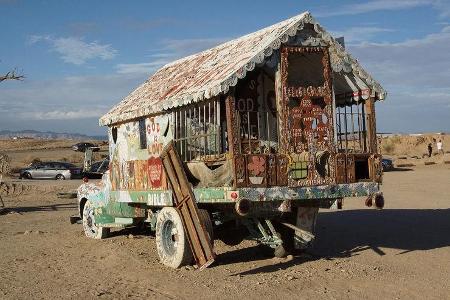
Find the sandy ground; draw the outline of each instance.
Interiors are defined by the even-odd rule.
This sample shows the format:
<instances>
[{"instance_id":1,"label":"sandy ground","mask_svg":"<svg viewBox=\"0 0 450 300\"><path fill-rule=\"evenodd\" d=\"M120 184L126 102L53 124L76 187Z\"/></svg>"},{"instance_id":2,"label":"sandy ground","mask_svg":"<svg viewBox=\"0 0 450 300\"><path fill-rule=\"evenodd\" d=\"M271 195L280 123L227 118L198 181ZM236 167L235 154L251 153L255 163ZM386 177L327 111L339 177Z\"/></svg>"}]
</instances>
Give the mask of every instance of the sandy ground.
<instances>
[{"instance_id":1,"label":"sandy ground","mask_svg":"<svg viewBox=\"0 0 450 300\"><path fill-rule=\"evenodd\" d=\"M66 161L81 166L84 159L84 153L76 152L71 149L71 146L79 142L80 141L64 140L44 140L34 139L10 140L0 139L0 152L9 156L11 169L16 170L28 166L34 159L38 159L42 161ZM100 146L100 151L94 153L94 160L101 160L103 156L108 155L108 146L101 141L85 141L87 142L91 142Z\"/></svg>"},{"instance_id":2,"label":"sandy ground","mask_svg":"<svg viewBox=\"0 0 450 300\"><path fill-rule=\"evenodd\" d=\"M129 298L188 299L194 298L206 299L269 298L290 299L313 298L338 299L410 299L450 299L450 165L432 165L386 173L383 187L387 206L381 211L364 207L362 199L346 199L344 209L338 211L324 210L319 213L316 244L309 254L285 259L277 259L264 256L257 245L248 241L234 247L227 246L216 240L217 263L203 272L188 268L173 270L159 264L153 236L145 233L127 230L115 231L112 237L101 241L88 239L83 234L81 225L69 223L69 216L76 212L75 199L58 199L53 191L60 189L74 189L80 182L33 181L39 190L3 197L9 212L0 216L0 299L86 298L115 299Z\"/></svg>"}]
</instances>

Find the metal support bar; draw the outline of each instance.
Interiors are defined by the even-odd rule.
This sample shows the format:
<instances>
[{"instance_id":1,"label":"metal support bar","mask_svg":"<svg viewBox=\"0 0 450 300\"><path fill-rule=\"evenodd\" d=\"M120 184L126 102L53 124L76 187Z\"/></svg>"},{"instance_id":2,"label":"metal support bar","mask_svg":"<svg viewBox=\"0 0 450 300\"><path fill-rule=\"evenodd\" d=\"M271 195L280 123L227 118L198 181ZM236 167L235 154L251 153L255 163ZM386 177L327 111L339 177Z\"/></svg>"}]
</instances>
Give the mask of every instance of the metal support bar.
<instances>
[{"instance_id":1,"label":"metal support bar","mask_svg":"<svg viewBox=\"0 0 450 300\"><path fill-rule=\"evenodd\" d=\"M300 228L292 224L284 222L281 222L279 223L295 231L301 232L303 235L307 236L312 239L316 238L315 237L315 235L311 234L311 233Z\"/></svg>"}]
</instances>

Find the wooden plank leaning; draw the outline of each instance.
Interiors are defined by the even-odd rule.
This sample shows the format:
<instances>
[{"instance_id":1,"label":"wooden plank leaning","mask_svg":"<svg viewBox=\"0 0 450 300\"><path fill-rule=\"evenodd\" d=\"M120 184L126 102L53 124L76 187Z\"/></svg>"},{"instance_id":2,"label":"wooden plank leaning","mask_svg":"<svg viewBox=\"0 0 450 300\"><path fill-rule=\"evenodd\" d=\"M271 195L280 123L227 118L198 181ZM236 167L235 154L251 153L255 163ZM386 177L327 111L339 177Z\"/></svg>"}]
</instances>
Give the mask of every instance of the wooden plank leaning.
<instances>
[{"instance_id":1,"label":"wooden plank leaning","mask_svg":"<svg viewBox=\"0 0 450 300\"><path fill-rule=\"evenodd\" d=\"M194 257L197 265L200 269L204 269L214 262L215 256L211 242L205 226L199 216L197 205L195 200L195 196L189 183L180 158L173 141L171 141L163 150L160 156L162 160L163 166L170 186L172 190L174 203L177 210L181 217L186 234Z\"/></svg>"}]
</instances>

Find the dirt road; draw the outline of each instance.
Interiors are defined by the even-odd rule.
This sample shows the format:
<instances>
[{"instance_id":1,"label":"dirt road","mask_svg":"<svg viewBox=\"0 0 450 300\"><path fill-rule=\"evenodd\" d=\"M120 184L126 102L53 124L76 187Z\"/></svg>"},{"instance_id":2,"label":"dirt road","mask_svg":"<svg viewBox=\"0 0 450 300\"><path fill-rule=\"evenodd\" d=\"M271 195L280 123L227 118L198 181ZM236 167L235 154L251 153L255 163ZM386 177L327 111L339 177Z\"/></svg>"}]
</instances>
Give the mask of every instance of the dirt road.
<instances>
[{"instance_id":1,"label":"dirt road","mask_svg":"<svg viewBox=\"0 0 450 300\"><path fill-rule=\"evenodd\" d=\"M251 299L271 298L284 299L319 298L332 299L411 299L450 299L450 165L420 166L412 170L385 173L384 191L386 200L386 209L379 211L363 207L363 199L346 200L343 211L322 210L318 220L318 239L310 254L286 259L269 258L261 254L257 245L251 242L245 242L236 247L228 247L216 240L217 264L201 272L190 268L171 270L159 264L153 237L132 231L118 231L110 238L100 241L85 238L80 225L70 225L67 218L77 210L74 199L58 199L50 189L42 189L37 193L4 198L9 213L0 215L0 299L84 298L117 299L121 298L202 299L236 299L245 297ZM52 183L76 187L77 181Z\"/></svg>"}]
</instances>

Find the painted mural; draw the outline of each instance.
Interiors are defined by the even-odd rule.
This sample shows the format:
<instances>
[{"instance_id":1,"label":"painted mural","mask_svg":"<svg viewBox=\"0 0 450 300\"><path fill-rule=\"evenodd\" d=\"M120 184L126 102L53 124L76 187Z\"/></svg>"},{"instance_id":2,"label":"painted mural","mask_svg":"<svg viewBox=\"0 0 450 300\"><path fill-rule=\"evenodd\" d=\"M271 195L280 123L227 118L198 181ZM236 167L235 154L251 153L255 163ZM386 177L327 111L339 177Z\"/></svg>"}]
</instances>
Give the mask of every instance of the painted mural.
<instances>
[{"instance_id":1,"label":"painted mural","mask_svg":"<svg viewBox=\"0 0 450 300\"><path fill-rule=\"evenodd\" d=\"M110 166L110 178L112 191L136 191L163 190L167 189L167 182L164 174L161 160L159 156L165 146L173 137L171 125L169 127L170 115L160 115L146 118L140 122L145 122L144 126L139 126L139 120L109 128L109 141L111 157ZM145 128L145 134L141 134L140 128ZM147 141L140 141L144 137ZM116 131L115 135L112 131Z\"/></svg>"}]
</instances>

